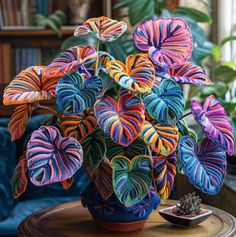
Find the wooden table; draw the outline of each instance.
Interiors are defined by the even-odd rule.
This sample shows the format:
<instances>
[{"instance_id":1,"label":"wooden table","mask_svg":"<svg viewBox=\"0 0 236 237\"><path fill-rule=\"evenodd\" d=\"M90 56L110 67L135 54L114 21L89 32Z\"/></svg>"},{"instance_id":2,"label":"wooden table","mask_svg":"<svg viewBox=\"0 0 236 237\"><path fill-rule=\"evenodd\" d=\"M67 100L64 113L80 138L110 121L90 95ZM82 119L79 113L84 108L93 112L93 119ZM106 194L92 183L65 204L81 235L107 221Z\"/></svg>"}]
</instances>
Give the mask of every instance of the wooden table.
<instances>
[{"instance_id":1,"label":"wooden table","mask_svg":"<svg viewBox=\"0 0 236 237\"><path fill-rule=\"evenodd\" d=\"M185 237L205 237L216 236L227 237L236 236L236 225L235 218L229 214L218 209L208 206L203 207L213 210L213 214L205 221L196 227L188 228L182 228L171 224L167 222L159 215L157 211L154 211L145 224L144 229L140 231L125 233L117 233L105 231L97 228L94 221L87 210L81 206L81 202L70 202L50 208L44 209L33 214L26 218L19 226L17 236L20 237L44 237L48 236L57 237L108 237L151 237L170 237L174 236ZM166 205L160 205L159 208L164 208L170 206L175 205L176 201L167 201Z\"/></svg>"}]
</instances>

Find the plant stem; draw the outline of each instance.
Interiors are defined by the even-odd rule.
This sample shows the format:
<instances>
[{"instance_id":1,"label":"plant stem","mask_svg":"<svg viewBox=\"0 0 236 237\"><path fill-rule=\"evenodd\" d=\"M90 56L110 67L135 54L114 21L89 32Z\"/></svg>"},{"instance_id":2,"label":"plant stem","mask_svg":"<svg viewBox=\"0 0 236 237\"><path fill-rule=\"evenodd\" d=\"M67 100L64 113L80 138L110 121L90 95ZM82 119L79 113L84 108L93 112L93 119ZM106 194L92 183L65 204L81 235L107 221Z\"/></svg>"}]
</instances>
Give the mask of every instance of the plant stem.
<instances>
[{"instance_id":1,"label":"plant stem","mask_svg":"<svg viewBox=\"0 0 236 237\"><path fill-rule=\"evenodd\" d=\"M39 106L38 108L44 109L50 111L54 114L58 113L53 109L49 107L40 105Z\"/></svg>"},{"instance_id":2,"label":"plant stem","mask_svg":"<svg viewBox=\"0 0 236 237\"><path fill-rule=\"evenodd\" d=\"M103 97L105 93L109 87L113 82L113 80L109 81L105 87L104 87L102 91L98 97L99 98Z\"/></svg>"},{"instance_id":3,"label":"plant stem","mask_svg":"<svg viewBox=\"0 0 236 237\"><path fill-rule=\"evenodd\" d=\"M192 114L192 112L190 112L186 114L181 117L180 120L181 120L186 117Z\"/></svg>"},{"instance_id":4,"label":"plant stem","mask_svg":"<svg viewBox=\"0 0 236 237\"><path fill-rule=\"evenodd\" d=\"M99 72L98 68L99 54L99 48L100 42L98 38L97 43L96 50L97 54L95 68L95 76L98 76L98 70Z\"/></svg>"},{"instance_id":5,"label":"plant stem","mask_svg":"<svg viewBox=\"0 0 236 237\"><path fill-rule=\"evenodd\" d=\"M150 157L152 160L152 153L150 148L148 144L147 149Z\"/></svg>"}]
</instances>

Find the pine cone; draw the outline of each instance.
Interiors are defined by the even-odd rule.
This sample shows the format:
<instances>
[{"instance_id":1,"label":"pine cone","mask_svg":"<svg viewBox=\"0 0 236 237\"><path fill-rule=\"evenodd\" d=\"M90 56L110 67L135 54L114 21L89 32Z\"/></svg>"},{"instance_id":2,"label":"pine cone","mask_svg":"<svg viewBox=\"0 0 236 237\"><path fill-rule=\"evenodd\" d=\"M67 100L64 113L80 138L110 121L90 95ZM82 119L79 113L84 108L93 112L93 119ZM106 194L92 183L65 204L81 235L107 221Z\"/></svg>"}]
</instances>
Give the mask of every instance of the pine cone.
<instances>
[{"instance_id":1,"label":"pine cone","mask_svg":"<svg viewBox=\"0 0 236 237\"><path fill-rule=\"evenodd\" d=\"M181 198L178 204L176 205L177 209L177 215L183 215L196 214L200 214L201 208L201 200L199 196L196 196L195 192L191 192L193 193L190 193Z\"/></svg>"}]
</instances>

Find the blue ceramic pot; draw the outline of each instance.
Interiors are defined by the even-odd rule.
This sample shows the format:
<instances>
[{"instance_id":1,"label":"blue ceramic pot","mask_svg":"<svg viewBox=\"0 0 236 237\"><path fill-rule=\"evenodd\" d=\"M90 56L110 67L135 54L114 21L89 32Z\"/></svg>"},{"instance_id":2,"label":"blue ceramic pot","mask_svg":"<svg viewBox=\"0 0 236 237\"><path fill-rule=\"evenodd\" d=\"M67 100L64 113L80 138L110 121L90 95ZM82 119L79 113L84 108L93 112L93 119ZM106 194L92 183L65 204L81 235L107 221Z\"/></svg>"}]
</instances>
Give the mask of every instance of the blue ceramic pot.
<instances>
[{"instance_id":1,"label":"blue ceramic pot","mask_svg":"<svg viewBox=\"0 0 236 237\"><path fill-rule=\"evenodd\" d=\"M160 200L153 188L152 188L144 199L138 203L130 207L126 207L120 203L115 194L114 194L109 198L107 200L103 200L96 187L93 183L90 183L82 193L81 195L81 199L83 206L88 208L94 219L99 220L119 223L123 223L136 222L141 221L147 219L151 212L157 208L160 202Z\"/></svg>"}]
</instances>

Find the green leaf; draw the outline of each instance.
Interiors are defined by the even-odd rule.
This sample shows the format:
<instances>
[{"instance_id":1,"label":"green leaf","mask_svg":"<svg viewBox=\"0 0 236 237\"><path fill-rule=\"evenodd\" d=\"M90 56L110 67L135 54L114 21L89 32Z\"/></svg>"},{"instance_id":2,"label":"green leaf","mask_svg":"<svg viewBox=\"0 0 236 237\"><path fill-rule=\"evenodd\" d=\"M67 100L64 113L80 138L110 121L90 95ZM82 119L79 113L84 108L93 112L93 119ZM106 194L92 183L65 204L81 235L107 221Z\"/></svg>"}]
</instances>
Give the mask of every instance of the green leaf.
<instances>
[{"instance_id":1,"label":"green leaf","mask_svg":"<svg viewBox=\"0 0 236 237\"><path fill-rule=\"evenodd\" d=\"M84 157L84 162L89 165L91 169L96 169L99 165L102 160L105 159L106 155L106 151L105 136L102 130L101 129L97 129L81 143L82 147L83 147Z\"/></svg>"},{"instance_id":2,"label":"green leaf","mask_svg":"<svg viewBox=\"0 0 236 237\"><path fill-rule=\"evenodd\" d=\"M129 16L131 25L134 26L138 23L150 17L155 15L155 0L134 0L136 1L131 1L129 5Z\"/></svg>"},{"instance_id":3,"label":"green leaf","mask_svg":"<svg viewBox=\"0 0 236 237\"><path fill-rule=\"evenodd\" d=\"M122 8L128 7L129 5L132 1L133 0L121 0L115 4L113 8L114 10Z\"/></svg>"},{"instance_id":4,"label":"green leaf","mask_svg":"<svg viewBox=\"0 0 236 237\"><path fill-rule=\"evenodd\" d=\"M117 197L121 203L127 207L129 207L139 202L146 196L152 185L151 169L152 163L151 159L148 156L142 155L134 157L131 161L123 156L117 156L112 159L113 171L113 189Z\"/></svg>"},{"instance_id":5,"label":"green leaf","mask_svg":"<svg viewBox=\"0 0 236 237\"><path fill-rule=\"evenodd\" d=\"M212 52L211 53L215 61L219 61L221 57L221 52L220 47L215 44L212 44Z\"/></svg>"},{"instance_id":6,"label":"green leaf","mask_svg":"<svg viewBox=\"0 0 236 237\"><path fill-rule=\"evenodd\" d=\"M230 41L236 40L236 36L228 36L230 37L225 37L221 42L221 46L222 46L226 43Z\"/></svg>"},{"instance_id":7,"label":"green leaf","mask_svg":"<svg viewBox=\"0 0 236 237\"><path fill-rule=\"evenodd\" d=\"M213 95L217 97L219 97L223 99L225 99L225 96L228 91L228 87L226 83L219 81L220 82L216 82L208 86L202 88L201 91L201 96L203 96L205 98L211 95Z\"/></svg>"},{"instance_id":8,"label":"green leaf","mask_svg":"<svg viewBox=\"0 0 236 237\"><path fill-rule=\"evenodd\" d=\"M220 66L219 67L215 69L214 74L217 78L218 79L220 80L228 83L234 81L236 78L236 71L231 68L232 67L222 65Z\"/></svg>"},{"instance_id":9,"label":"green leaf","mask_svg":"<svg viewBox=\"0 0 236 237\"><path fill-rule=\"evenodd\" d=\"M95 170L89 169L87 170L90 176L92 181L96 186L100 194L104 200L106 200L113 194L112 177L113 168L109 160L105 159L106 160L103 160Z\"/></svg>"},{"instance_id":10,"label":"green leaf","mask_svg":"<svg viewBox=\"0 0 236 237\"><path fill-rule=\"evenodd\" d=\"M189 16L196 21L199 22L212 23L212 18L208 15L196 9L187 7L180 7L174 12L177 13Z\"/></svg>"},{"instance_id":11,"label":"green leaf","mask_svg":"<svg viewBox=\"0 0 236 237\"><path fill-rule=\"evenodd\" d=\"M131 159L137 155L146 154L147 149L147 145L140 139L136 139L130 146L126 147L121 146L112 141L110 138L106 138L107 150L107 158L110 159L118 155L121 156L125 156Z\"/></svg>"},{"instance_id":12,"label":"green leaf","mask_svg":"<svg viewBox=\"0 0 236 237\"><path fill-rule=\"evenodd\" d=\"M62 37L62 35L60 29L61 28L57 28L59 27L52 21L48 20L47 19L46 26L48 26L55 31L58 36L58 37Z\"/></svg>"},{"instance_id":13,"label":"green leaf","mask_svg":"<svg viewBox=\"0 0 236 237\"><path fill-rule=\"evenodd\" d=\"M64 41L63 42L60 48L60 51L63 52L67 50L69 48L74 46L83 45L91 45L95 47L96 47L96 42L95 38L90 35L84 35L86 36L82 36L78 37L72 36L68 38Z\"/></svg>"}]
</instances>

